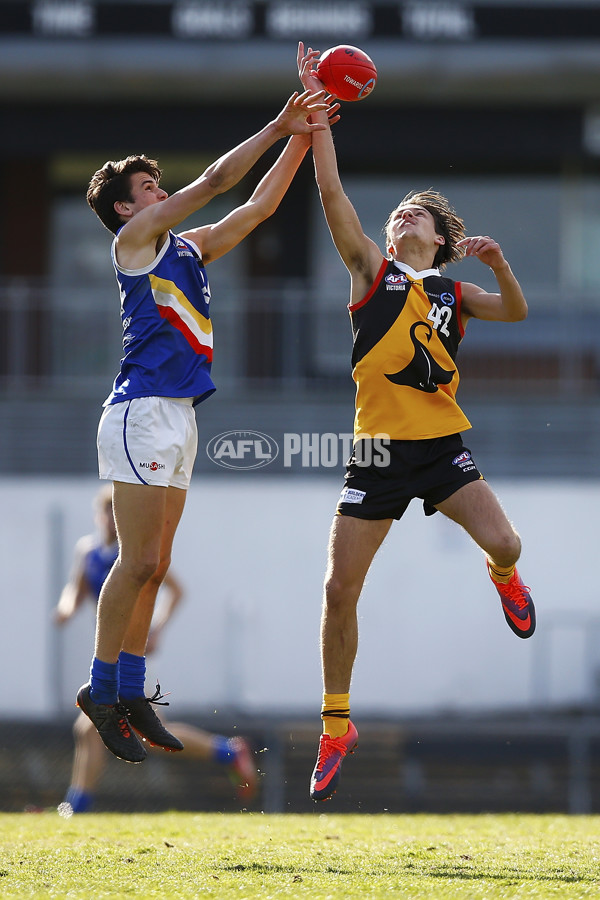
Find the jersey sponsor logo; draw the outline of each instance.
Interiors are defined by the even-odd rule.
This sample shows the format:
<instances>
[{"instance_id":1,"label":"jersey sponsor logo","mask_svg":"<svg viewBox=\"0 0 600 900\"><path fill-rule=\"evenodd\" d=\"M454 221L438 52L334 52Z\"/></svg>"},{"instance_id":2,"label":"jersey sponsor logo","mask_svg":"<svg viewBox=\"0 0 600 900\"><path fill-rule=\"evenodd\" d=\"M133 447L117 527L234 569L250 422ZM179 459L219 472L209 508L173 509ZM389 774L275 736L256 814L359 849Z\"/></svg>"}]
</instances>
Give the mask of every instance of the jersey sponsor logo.
<instances>
[{"instance_id":1,"label":"jersey sponsor logo","mask_svg":"<svg viewBox=\"0 0 600 900\"><path fill-rule=\"evenodd\" d=\"M345 487L342 491L340 497L340 503L348 503L361 504L367 492L351 488Z\"/></svg>"},{"instance_id":2,"label":"jersey sponsor logo","mask_svg":"<svg viewBox=\"0 0 600 900\"><path fill-rule=\"evenodd\" d=\"M139 462L139 468L145 468L151 471L155 472L160 470L164 470L166 468L165 464L159 463L156 461L149 462Z\"/></svg>"},{"instance_id":3,"label":"jersey sponsor logo","mask_svg":"<svg viewBox=\"0 0 600 900\"><path fill-rule=\"evenodd\" d=\"M440 294L429 290L425 288L425 292L428 298L433 298L440 301L444 306L452 306L455 302L455 298L453 294L449 292L444 292Z\"/></svg>"}]
</instances>

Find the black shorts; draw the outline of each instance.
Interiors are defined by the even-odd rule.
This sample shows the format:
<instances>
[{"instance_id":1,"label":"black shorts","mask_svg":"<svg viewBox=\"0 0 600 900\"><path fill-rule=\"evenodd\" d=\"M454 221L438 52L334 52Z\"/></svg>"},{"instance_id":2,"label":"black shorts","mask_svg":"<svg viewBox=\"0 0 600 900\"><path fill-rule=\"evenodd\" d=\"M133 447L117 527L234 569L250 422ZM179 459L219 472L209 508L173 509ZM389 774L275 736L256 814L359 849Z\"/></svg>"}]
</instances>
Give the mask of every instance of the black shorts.
<instances>
[{"instance_id":1,"label":"black shorts","mask_svg":"<svg viewBox=\"0 0 600 900\"><path fill-rule=\"evenodd\" d=\"M435 505L444 501L464 485L482 478L468 449L463 444L460 433L438 438L419 440L391 440L363 439L356 443L346 469L345 483L337 508L337 514L372 520L391 518L400 519L413 498L422 498L425 515L436 513Z\"/></svg>"}]
</instances>

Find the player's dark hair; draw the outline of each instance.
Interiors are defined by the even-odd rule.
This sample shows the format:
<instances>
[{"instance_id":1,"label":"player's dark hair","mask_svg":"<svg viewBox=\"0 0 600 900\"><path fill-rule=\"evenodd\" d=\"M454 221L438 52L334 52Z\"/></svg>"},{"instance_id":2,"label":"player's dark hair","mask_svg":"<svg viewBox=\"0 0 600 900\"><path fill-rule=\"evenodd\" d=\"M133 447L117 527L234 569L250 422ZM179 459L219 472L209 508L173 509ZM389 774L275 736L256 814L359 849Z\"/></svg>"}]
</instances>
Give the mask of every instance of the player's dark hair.
<instances>
[{"instance_id":1,"label":"player's dark hair","mask_svg":"<svg viewBox=\"0 0 600 900\"><path fill-rule=\"evenodd\" d=\"M123 219L114 208L114 204L118 201L132 202L130 175L139 172L145 172L159 182L162 172L155 160L148 158L144 155L133 155L119 161L108 161L98 170L94 174L90 182L87 193L87 202L109 231L116 233L123 223Z\"/></svg>"},{"instance_id":2,"label":"player's dark hair","mask_svg":"<svg viewBox=\"0 0 600 900\"><path fill-rule=\"evenodd\" d=\"M408 193L391 213L384 227L386 238L389 244L389 233L392 220L398 209L406 205L416 205L425 208L433 216L436 233L442 235L445 239L445 243L439 247L434 258L433 265L441 270L450 262L457 261L463 257L464 251L456 245L465 237L465 228L464 223L446 198L436 191L431 189L423 191L412 191Z\"/></svg>"}]
</instances>

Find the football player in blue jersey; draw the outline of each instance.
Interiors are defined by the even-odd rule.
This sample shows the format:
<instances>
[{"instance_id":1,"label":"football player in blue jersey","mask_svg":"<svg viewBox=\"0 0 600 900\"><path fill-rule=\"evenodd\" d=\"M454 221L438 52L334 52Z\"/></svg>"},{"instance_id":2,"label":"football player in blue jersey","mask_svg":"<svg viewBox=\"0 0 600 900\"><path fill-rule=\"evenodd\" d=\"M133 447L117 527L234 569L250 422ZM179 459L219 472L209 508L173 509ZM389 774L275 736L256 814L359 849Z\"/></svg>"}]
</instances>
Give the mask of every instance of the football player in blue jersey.
<instances>
[{"instance_id":1,"label":"football player in blue jersey","mask_svg":"<svg viewBox=\"0 0 600 900\"><path fill-rule=\"evenodd\" d=\"M54 614L55 623L61 626L68 622L87 601L97 603L102 585L118 555L118 544L112 505L112 488L107 484L95 498L96 533L84 536L76 544L72 569L68 582L63 589ZM170 731L185 744L185 756L204 762L217 762L221 765L235 787L239 801L249 803L256 794L258 777L249 743L241 736L230 737L205 731L183 722L168 723ZM75 746L70 784L57 810L64 817L89 811L94 803L97 786L105 766L107 757L105 747L94 725L84 713L80 712L73 726ZM147 655L156 650L163 630L180 604L184 590L170 568L163 579L161 601L153 618L146 649Z\"/></svg>"},{"instance_id":2,"label":"football player in blue jersey","mask_svg":"<svg viewBox=\"0 0 600 900\"><path fill-rule=\"evenodd\" d=\"M198 443L194 407L215 390L210 374L213 348L209 309L210 293L204 265L223 256L276 210L310 144L311 134L326 126L307 122L311 112L326 111L335 118L336 109L324 101L325 92L293 94L278 115L255 135L218 159L196 180L170 196L159 184L161 172L156 162L141 155L107 163L93 175L86 195L90 206L113 234L112 259L120 293L124 353L112 392L106 400L98 431L99 477L113 482L113 504L119 552L99 594L95 647L89 682L78 691L77 704L95 725L109 751L128 762L141 762L147 754L137 735L170 751L182 750L183 743L163 727L144 692L145 653L157 588L169 568L173 539L183 510ZM272 144L291 134L290 140L247 202L220 221L175 234L173 229L216 196L233 187Z\"/></svg>"},{"instance_id":3,"label":"football player in blue jersey","mask_svg":"<svg viewBox=\"0 0 600 900\"><path fill-rule=\"evenodd\" d=\"M331 530L321 625L323 692L322 709L323 730L309 792L314 800L327 800L336 790L344 757L356 747L359 733L350 719L350 682L358 644L357 605L368 568L395 520L400 519L413 499L422 499L426 516L439 511L464 527L482 550L508 626L519 638L529 638L535 630L535 611L529 588L523 583L515 566L521 553L521 540L463 443L460 432L471 425L454 398L459 381L455 358L469 318L518 323L527 316L527 304L520 286L497 242L488 236L465 237L464 224L445 197L432 190L409 193L391 213L385 228L387 255L366 235L341 182L330 128L313 135L312 148L319 194L333 241L350 275L350 314L354 339L352 362L356 391L355 444ZM447 264L471 255L492 269L499 291L491 294L474 284L457 282L440 274ZM320 53L298 45L298 71L304 88L316 91L322 86L314 70ZM364 464L374 437L387 436L387 457ZM327 118L318 113L314 119L327 125Z\"/></svg>"}]
</instances>

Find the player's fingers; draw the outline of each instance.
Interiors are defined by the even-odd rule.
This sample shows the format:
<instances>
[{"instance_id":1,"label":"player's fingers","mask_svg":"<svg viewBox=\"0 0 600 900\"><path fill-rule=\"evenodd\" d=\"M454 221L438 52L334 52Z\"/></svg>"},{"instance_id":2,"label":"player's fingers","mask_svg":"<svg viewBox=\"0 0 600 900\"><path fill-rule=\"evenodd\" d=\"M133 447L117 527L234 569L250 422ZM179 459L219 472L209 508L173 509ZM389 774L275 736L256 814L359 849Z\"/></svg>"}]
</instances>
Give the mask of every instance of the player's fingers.
<instances>
[{"instance_id":1,"label":"player's fingers","mask_svg":"<svg viewBox=\"0 0 600 900\"><path fill-rule=\"evenodd\" d=\"M464 247L468 255L476 255L497 245L495 243L489 236L477 236L468 238L463 241L459 242L459 245Z\"/></svg>"},{"instance_id":2,"label":"player's fingers","mask_svg":"<svg viewBox=\"0 0 600 900\"><path fill-rule=\"evenodd\" d=\"M312 109L315 108L323 109L327 108L328 104L325 100L325 91L320 91L315 93L308 93L302 104L306 108Z\"/></svg>"},{"instance_id":3,"label":"player's fingers","mask_svg":"<svg viewBox=\"0 0 600 900\"><path fill-rule=\"evenodd\" d=\"M316 91L308 89L305 89L301 95L297 99L302 102L304 102L317 98L320 100L326 96L326 91L323 89Z\"/></svg>"}]
</instances>

